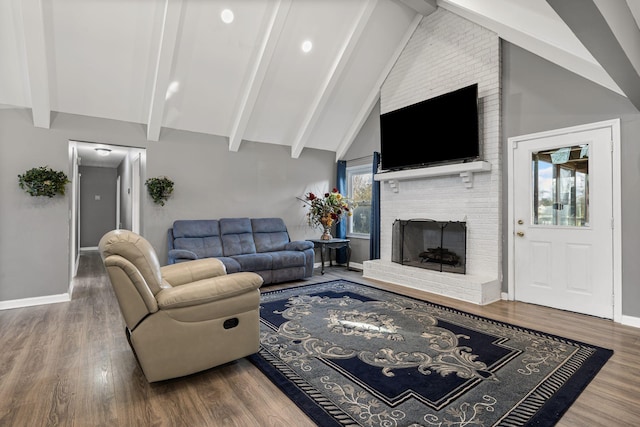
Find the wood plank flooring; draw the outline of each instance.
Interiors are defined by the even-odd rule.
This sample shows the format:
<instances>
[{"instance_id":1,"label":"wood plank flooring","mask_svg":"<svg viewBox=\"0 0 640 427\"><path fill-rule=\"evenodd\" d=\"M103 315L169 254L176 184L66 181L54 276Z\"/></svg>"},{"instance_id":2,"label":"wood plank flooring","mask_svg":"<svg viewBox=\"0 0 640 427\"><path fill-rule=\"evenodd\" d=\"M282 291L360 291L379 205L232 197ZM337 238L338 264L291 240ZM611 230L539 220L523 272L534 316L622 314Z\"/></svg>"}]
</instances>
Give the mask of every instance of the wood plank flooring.
<instances>
[{"instance_id":1,"label":"wood plank flooring","mask_svg":"<svg viewBox=\"0 0 640 427\"><path fill-rule=\"evenodd\" d=\"M123 323L116 300L97 253L83 253L72 302L0 311L0 426L242 426L304 427L316 425L248 361L243 359L188 377L151 384L146 382L126 341ZM363 279L360 273L333 266L324 276L317 274L305 281L276 286L266 286L264 290L344 278L395 291L495 319L613 349L615 354L560 421L558 426L634 426L640 418L640 329L619 325L607 320L521 303L502 301L483 307L435 295Z\"/></svg>"}]
</instances>

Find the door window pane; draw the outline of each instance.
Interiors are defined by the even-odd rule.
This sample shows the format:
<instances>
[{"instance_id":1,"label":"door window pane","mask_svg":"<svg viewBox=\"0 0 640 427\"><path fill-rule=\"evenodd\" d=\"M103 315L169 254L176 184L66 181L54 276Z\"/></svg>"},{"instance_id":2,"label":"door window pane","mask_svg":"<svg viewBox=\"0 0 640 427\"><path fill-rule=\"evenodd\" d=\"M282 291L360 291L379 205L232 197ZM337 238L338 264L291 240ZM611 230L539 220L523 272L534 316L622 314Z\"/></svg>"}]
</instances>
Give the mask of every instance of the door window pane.
<instances>
[{"instance_id":1,"label":"door window pane","mask_svg":"<svg viewBox=\"0 0 640 427\"><path fill-rule=\"evenodd\" d=\"M543 225L572 226L582 227L589 225L589 144L580 145L532 153L533 212L532 216L534 224Z\"/></svg>"}]
</instances>

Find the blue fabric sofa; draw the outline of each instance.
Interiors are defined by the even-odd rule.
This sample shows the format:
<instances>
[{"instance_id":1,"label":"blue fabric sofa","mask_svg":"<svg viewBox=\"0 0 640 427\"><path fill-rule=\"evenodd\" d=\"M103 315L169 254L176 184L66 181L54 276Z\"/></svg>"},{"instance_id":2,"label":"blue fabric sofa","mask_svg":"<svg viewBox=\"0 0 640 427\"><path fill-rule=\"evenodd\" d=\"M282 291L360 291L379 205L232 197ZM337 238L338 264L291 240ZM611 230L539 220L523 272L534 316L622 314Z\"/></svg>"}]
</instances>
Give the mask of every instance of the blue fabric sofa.
<instances>
[{"instance_id":1,"label":"blue fabric sofa","mask_svg":"<svg viewBox=\"0 0 640 427\"><path fill-rule=\"evenodd\" d=\"M312 276L314 261L313 243L306 241L291 241L286 226L281 218L223 218L218 220L176 220L168 231L168 264L210 257L214 257L223 262L229 274L237 272L254 272L262 276L265 284L276 283L301 279Z\"/></svg>"}]
</instances>

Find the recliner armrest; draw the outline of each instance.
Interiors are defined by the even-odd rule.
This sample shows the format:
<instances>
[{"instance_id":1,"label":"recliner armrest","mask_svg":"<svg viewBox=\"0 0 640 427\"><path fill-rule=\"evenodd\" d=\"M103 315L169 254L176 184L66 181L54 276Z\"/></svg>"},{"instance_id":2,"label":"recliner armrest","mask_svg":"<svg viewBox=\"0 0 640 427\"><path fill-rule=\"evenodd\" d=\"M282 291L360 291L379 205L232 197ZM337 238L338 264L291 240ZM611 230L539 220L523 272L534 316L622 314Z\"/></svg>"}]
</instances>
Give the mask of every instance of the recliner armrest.
<instances>
[{"instance_id":1,"label":"recliner armrest","mask_svg":"<svg viewBox=\"0 0 640 427\"><path fill-rule=\"evenodd\" d=\"M201 280L178 287L163 289L155 296L160 310L193 306L226 299L258 289L262 285L263 281L262 277L255 273L247 272L243 272L220 276Z\"/></svg>"},{"instance_id":2,"label":"recliner armrest","mask_svg":"<svg viewBox=\"0 0 640 427\"><path fill-rule=\"evenodd\" d=\"M300 240L298 241L293 241L286 244L285 249L285 250L298 251L303 251L307 249L312 249L314 246L313 242Z\"/></svg>"},{"instance_id":3,"label":"recliner armrest","mask_svg":"<svg viewBox=\"0 0 640 427\"><path fill-rule=\"evenodd\" d=\"M199 260L195 260L164 266L160 268L163 280L173 286L178 286L210 278L226 275L226 269L223 263L219 260L215 258L204 258Z\"/></svg>"}]
</instances>

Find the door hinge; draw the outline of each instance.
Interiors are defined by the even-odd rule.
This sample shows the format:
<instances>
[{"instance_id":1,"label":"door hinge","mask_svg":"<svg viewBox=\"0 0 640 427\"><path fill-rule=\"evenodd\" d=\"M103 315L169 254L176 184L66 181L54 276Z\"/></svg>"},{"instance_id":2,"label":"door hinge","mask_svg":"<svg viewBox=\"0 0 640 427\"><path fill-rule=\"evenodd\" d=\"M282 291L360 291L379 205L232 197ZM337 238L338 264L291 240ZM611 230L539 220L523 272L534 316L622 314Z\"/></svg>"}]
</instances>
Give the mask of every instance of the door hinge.
<instances>
[{"instance_id":1,"label":"door hinge","mask_svg":"<svg viewBox=\"0 0 640 427\"><path fill-rule=\"evenodd\" d=\"M612 139L610 142L610 151L613 152L614 150L614 142Z\"/></svg>"},{"instance_id":2,"label":"door hinge","mask_svg":"<svg viewBox=\"0 0 640 427\"><path fill-rule=\"evenodd\" d=\"M611 225L611 229L614 229L614 218L611 218L610 221Z\"/></svg>"}]
</instances>

